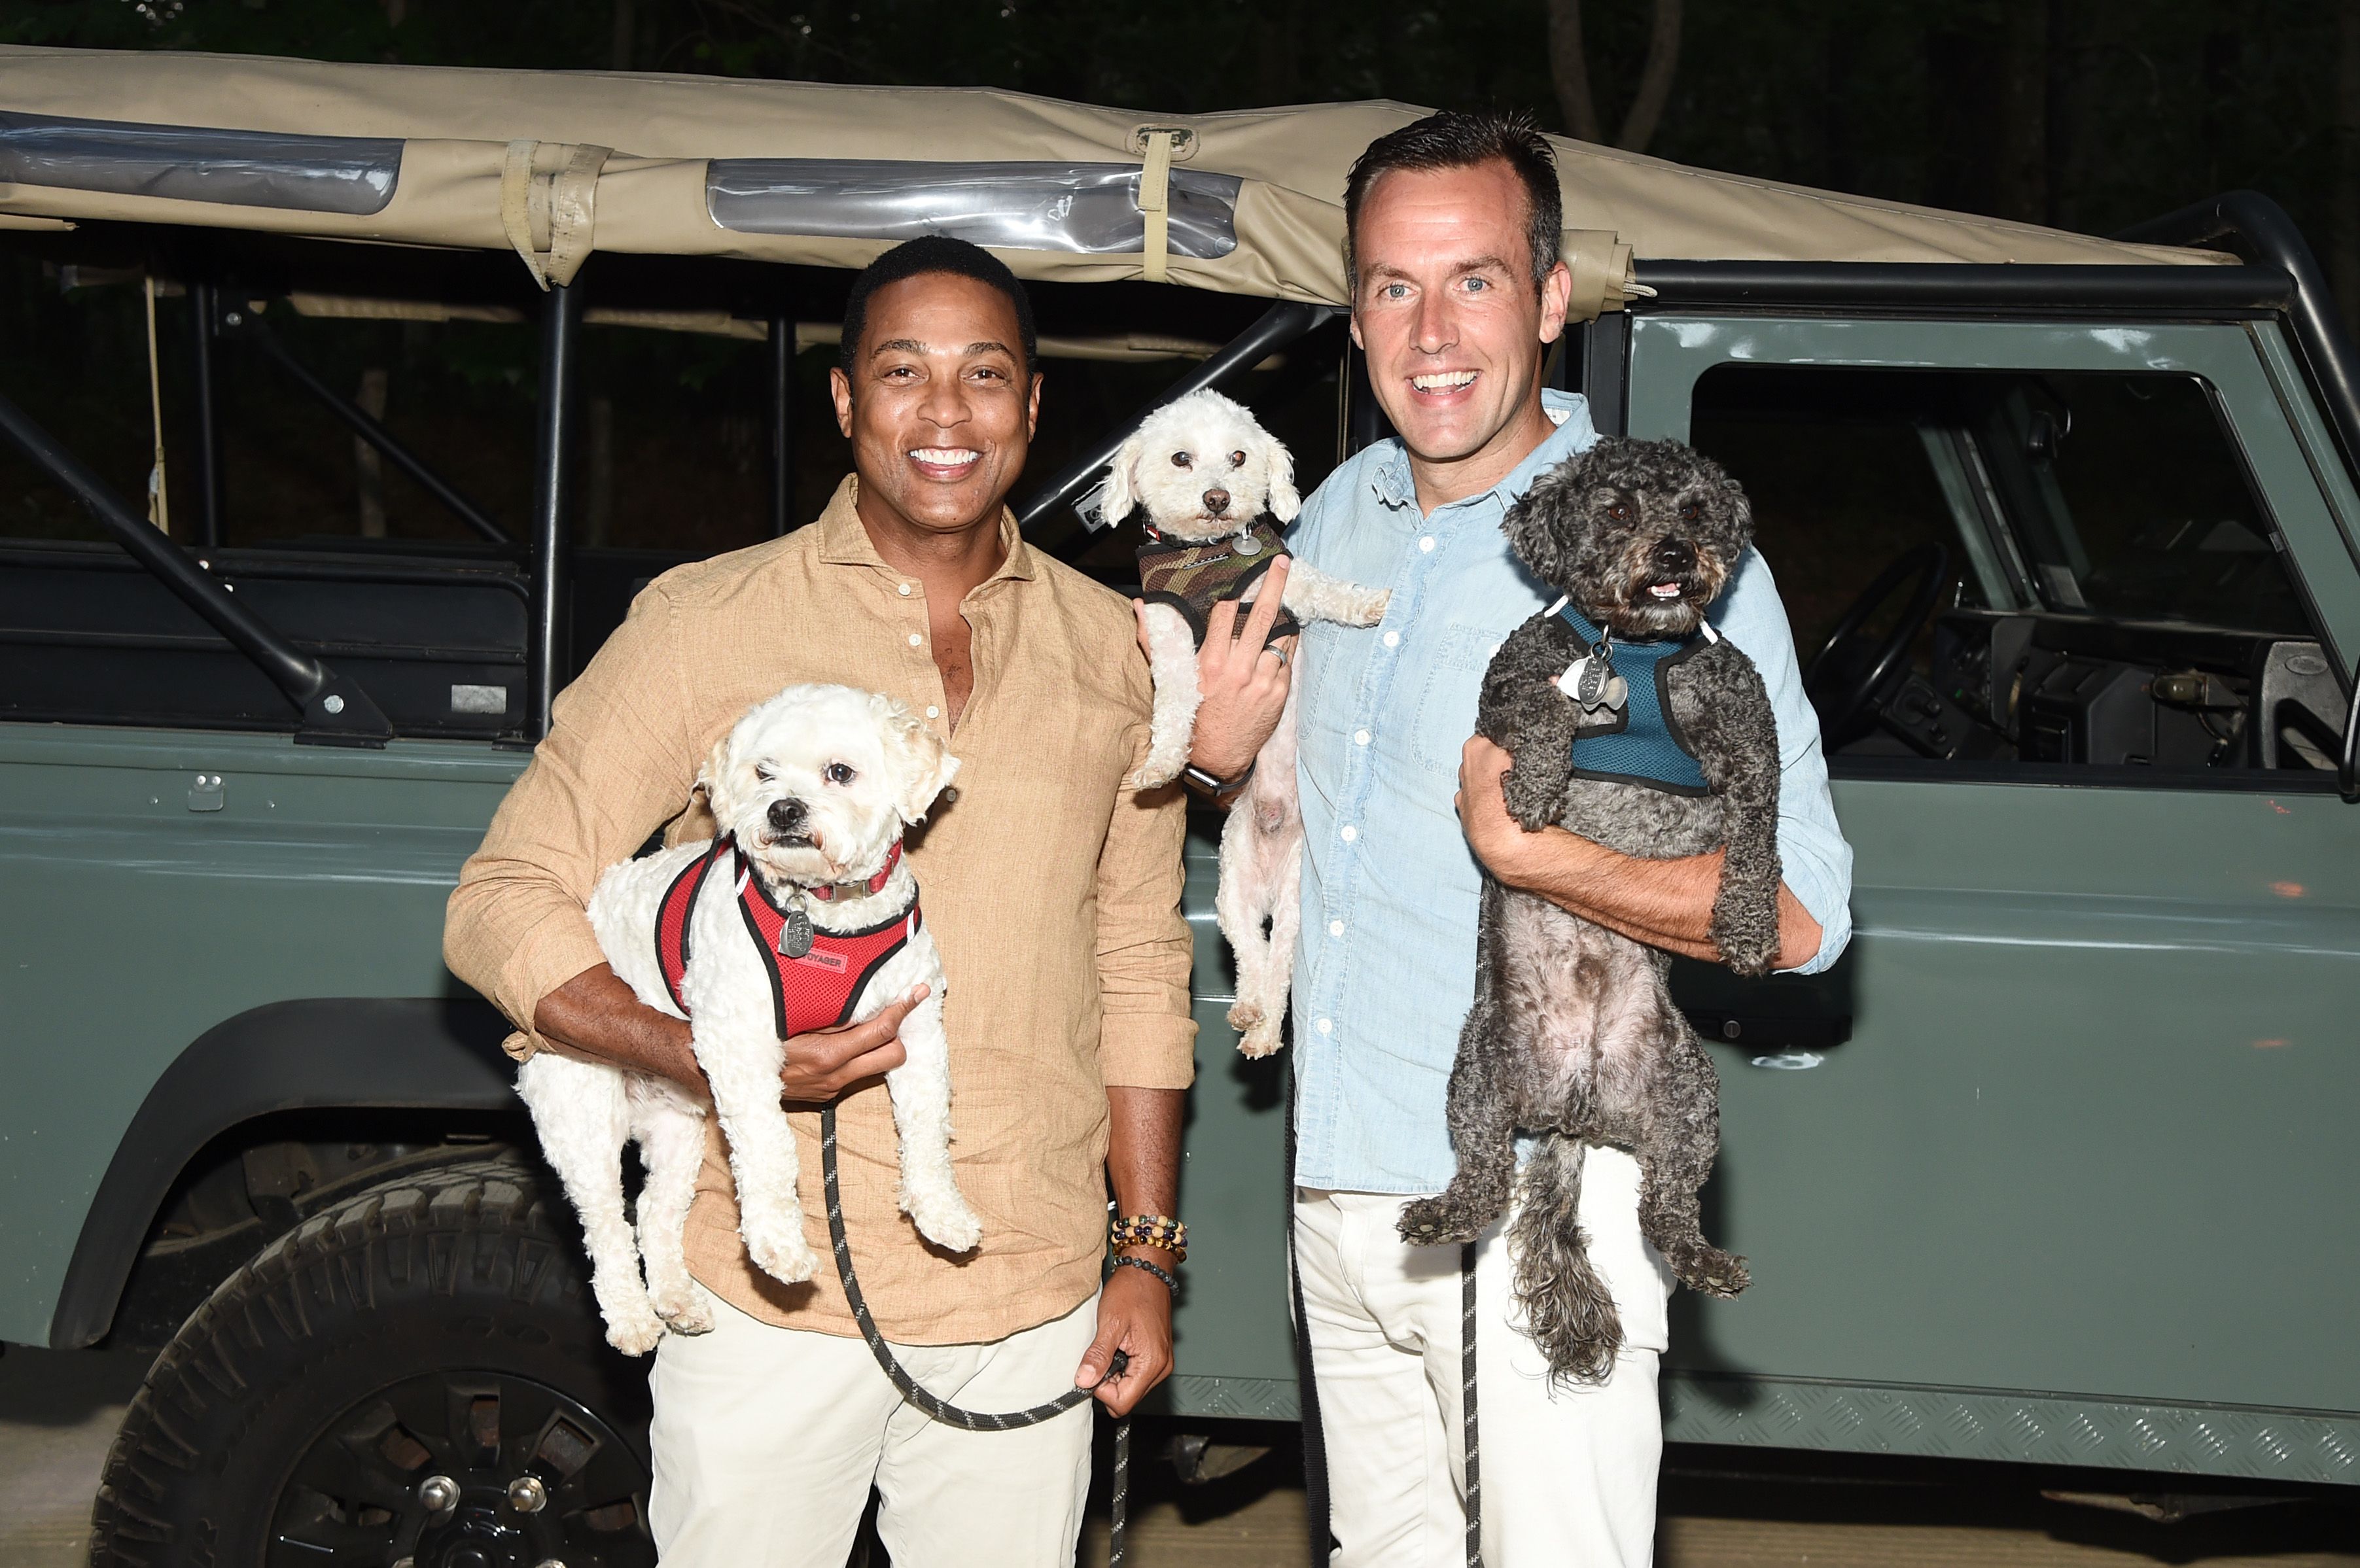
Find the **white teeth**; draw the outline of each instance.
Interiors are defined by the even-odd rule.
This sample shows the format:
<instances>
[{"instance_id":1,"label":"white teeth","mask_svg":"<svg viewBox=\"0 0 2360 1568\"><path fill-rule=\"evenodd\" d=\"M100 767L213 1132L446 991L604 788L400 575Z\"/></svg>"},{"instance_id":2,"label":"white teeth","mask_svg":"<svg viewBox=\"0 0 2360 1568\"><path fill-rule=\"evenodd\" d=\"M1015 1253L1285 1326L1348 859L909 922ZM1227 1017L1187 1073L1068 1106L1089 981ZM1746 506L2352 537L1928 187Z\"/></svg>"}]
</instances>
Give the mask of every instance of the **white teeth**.
<instances>
[{"instance_id":1,"label":"white teeth","mask_svg":"<svg viewBox=\"0 0 2360 1568\"><path fill-rule=\"evenodd\" d=\"M1460 370L1423 375L1413 377L1413 387L1419 390L1431 392L1455 389L1472 383L1479 374L1473 370Z\"/></svg>"},{"instance_id":2,"label":"white teeth","mask_svg":"<svg viewBox=\"0 0 2360 1568\"><path fill-rule=\"evenodd\" d=\"M1655 597L1660 599L1668 599L1680 597L1681 588L1675 583L1661 583L1650 586L1649 593Z\"/></svg>"},{"instance_id":3,"label":"white teeth","mask_svg":"<svg viewBox=\"0 0 2360 1568\"><path fill-rule=\"evenodd\" d=\"M963 465L979 460L980 452L967 449L923 448L912 450L909 455L915 461L934 465Z\"/></svg>"}]
</instances>

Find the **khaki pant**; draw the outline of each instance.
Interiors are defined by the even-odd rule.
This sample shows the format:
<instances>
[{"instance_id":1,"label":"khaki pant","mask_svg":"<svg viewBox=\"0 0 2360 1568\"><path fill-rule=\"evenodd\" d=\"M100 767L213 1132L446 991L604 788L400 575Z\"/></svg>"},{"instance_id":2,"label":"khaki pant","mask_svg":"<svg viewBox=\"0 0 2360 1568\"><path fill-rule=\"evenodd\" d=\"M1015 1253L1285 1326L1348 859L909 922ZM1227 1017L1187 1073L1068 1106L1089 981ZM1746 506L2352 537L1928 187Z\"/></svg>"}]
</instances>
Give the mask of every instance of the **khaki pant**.
<instances>
[{"instance_id":1,"label":"khaki pant","mask_svg":"<svg viewBox=\"0 0 2360 1568\"><path fill-rule=\"evenodd\" d=\"M664 1337L650 1378L654 1405L650 1522L664 1568L843 1568L873 1483L881 1496L878 1530L897 1568L1062 1568L1072 1563L1088 1483L1093 1404L1026 1429L977 1433L938 1423L904 1403L860 1339L770 1326L700 1290L716 1323L708 1335ZM893 1347L901 1364L928 1391L971 1410L1009 1411L1035 1406L1067 1389L1097 1325L1095 1298L1064 1317L990 1344Z\"/></svg>"},{"instance_id":2,"label":"khaki pant","mask_svg":"<svg viewBox=\"0 0 2360 1568\"><path fill-rule=\"evenodd\" d=\"M1328 1470L1336 1568L1457 1568L1465 1561L1461 1411L1462 1283L1458 1246L1408 1247L1395 1230L1403 1196L1298 1190L1295 1205L1296 1247ZM1552 1388L1540 1353L1511 1321L1513 1268L1497 1226L1480 1244L1477 1272L1479 1431L1483 1548L1487 1568L1645 1568L1652 1560L1655 1489L1662 1444L1655 1348L1626 1348L1604 1384ZM1665 1276L1656 1263L1609 1279L1630 1319L1660 1323Z\"/></svg>"}]
</instances>

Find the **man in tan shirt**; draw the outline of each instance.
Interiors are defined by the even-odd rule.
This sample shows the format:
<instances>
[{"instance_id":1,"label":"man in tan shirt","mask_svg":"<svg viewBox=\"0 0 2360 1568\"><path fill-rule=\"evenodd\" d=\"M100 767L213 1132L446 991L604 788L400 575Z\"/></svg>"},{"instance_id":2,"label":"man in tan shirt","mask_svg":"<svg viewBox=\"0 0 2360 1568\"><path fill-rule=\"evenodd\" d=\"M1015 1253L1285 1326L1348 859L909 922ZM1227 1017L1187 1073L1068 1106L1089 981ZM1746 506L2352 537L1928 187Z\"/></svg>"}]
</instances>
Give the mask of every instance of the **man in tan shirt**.
<instances>
[{"instance_id":1,"label":"man in tan shirt","mask_svg":"<svg viewBox=\"0 0 2360 1568\"><path fill-rule=\"evenodd\" d=\"M895 1207L896 1138L880 1074L901 1062L899 1003L868 1023L791 1039L781 1092L795 1107L809 1242L830 1256L819 1192L817 1105L838 1096L845 1216L866 1300L908 1369L934 1394L972 1410L1019 1410L1104 1377L1119 1347L1131 1360L1098 1398L1122 1414L1171 1369L1171 1298L1150 1270L1118 1267L1101 1289L1109 1176L1122 1214L1175 1214L1182 1104L1193 1073L1189 931L1179 911L1184 806L1173 790L1137 795L1123 784L1146 749L1152 691L1126 601L1026 546L1004 506L1034 431L1040 389L1029 304L1005 267L975 246L925 239L888 253L856 282L833 389L856 465L816 523L791 536L664 574L556 704L552 725L453 893L444 945L450 967L518 1022L512 1053L559 1048L702 1086L685 1024L641 1005L605 963L583 911L596 877L669 821L672 843L712 836L713 822L689 797L699 762L749 706L793 682L836 681L895 695L940 728L962 769L907 849L944 961L958 1183L985 1225L980 1247L960 1259L928 1247ZM860 1342L833 1272L788 1287L754 1269L740 1240L726 1151L713 1129L689 1225L688 1261L715 1308L713 1334L666 1337L655 1362L651 1521L667 1565L841 1564L873 1482L882 1494L879 1530L897 1563L1069 1564L1087 1481L1090 1419L1079 1410L1021 1432L975 1433L938 1425L903 1403ZM1170 1252L1129 1248L1168 1270Z\"/></svg>"}]
</instances>

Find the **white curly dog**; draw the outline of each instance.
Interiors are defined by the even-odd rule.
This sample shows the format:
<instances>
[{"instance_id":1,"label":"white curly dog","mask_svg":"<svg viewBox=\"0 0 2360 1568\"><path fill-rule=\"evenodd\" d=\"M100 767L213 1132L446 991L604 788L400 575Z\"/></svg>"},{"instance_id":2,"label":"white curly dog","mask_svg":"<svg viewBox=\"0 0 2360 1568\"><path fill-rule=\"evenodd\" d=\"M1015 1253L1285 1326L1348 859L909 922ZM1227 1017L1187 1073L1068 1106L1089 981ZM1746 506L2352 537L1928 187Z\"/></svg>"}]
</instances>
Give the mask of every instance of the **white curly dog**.
<instances>
[{"instance_id":1,"label":"white curly dog","mask_svg":"<svg viewBox=\"0 0 2360 1568\"><path fill-rule=\"evenodd\" d=\"M783 1282L809 1279L819 1261L804 1236L794 1138L781 1100L786 1035L863 1020L924 984L931 992L900 1026L907 1060L885 1076L901 1145L900 1204L923 1236L955 1253L973 1249L982 1228L956 1186L950 1158L950 1085L941 961L919 912L917 882L900 852L904 827L919 821L958 768L941 738L895 700L845 685L793 685L751 710L717 746L697 779L720 835L613 866L599 878L587 912L606 960L648 1007L691 1020L694 1049L728 1144L744 1239L756 1264ZM690 1285L683 1236L705 1144L705 1101L688 1088L662 1079L543 1050L519 1069L517 1091L529 1105L545 1153L580 1215L608 1341L628 1355L651 1350L665 1329L701 1334L712 1326ZM621 1149L636 1140L645 1171L636 1247L621 1193Z\"/></svg>"},{"instance_id":2,"label":"white curly dog","mask_svg":"<svg viewBox=\"0 0 2360 1568\"><path fill-rule=\"evenodd\" d=\"M1134 780L1141 789L1167 784L1187 763L1200 694L1196 657L1210 604L1226 597L1251 602L1283 541L1273 524L1291 522L1300 509L1290 453L1244 407L1220 394L1204 390L1153 413L1117 452L1099 507L1110 522L1142 508L1148 542L1140 551L1146 636L1154 686L1150 750ZM1243 795L1229 812L1221 841L1216 915L1236 959L1238 996L1228 1016L1247 1057L1265 1056L1279 1046L1298 927L1302 825L1296 800L1295 695L1291 682L1281 722L1259 756ZM1293 617L1366 628L1381 622L1391 594L1337 579L1295 561L1285 581L1283 607Z\"/></svg>"}]
</instances>

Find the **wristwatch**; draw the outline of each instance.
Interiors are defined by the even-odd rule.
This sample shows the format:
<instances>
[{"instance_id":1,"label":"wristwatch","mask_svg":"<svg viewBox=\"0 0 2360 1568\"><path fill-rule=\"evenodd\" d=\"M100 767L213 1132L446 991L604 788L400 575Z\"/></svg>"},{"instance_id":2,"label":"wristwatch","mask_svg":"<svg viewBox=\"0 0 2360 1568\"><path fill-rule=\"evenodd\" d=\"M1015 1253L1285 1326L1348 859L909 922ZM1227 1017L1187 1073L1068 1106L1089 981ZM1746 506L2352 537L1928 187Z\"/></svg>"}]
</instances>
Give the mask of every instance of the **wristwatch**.
<instances>
[{"instance_id":1,"label":"wristwatch","mask_svg":"<svg viewBox=\"0 0 2360 1568\"><path fill-rule=\"evenodd\" d=\"M1243 773L1232 779L1222 780L1202 768L1191 763L1184 768L1180 777L1187 787L1207 797L1216 799L1242 788L1251 778L1255 765L1251 762Z\"/></svg>"}]
</instances>

